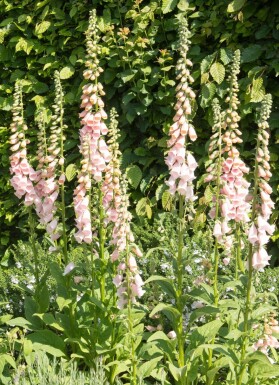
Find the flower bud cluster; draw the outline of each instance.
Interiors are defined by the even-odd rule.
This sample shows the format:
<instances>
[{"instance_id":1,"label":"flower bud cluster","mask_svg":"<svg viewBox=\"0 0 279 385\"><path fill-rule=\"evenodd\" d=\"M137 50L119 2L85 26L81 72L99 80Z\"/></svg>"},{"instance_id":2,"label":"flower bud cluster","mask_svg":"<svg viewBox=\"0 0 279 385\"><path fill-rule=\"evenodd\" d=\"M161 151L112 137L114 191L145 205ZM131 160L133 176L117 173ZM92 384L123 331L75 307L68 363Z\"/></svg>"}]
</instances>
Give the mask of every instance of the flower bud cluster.
<instances>
[{"instance_id":1,"label":"flower bud cluster","mask_svg":"<svg viewBox=\"0 0 279 385\"><path fill-rule=\"evenodd\" d=\"M118 209L120 208L121 202L120 177L121 176L120 163L119 159L121 154L119 148L118 139L120 135L119 132L117 119L118 115L114 107L110 114L110 122L108 136L109 134L109 140L107 141L111 154L111 159L106 167L105 172L105 179L102 187L103 197L103 205L105 209L106 213L106 222L116 222L118 217Z\"/></svg>"},{"instance_id":2,"label":"flower bud cluster","mask_svg":"<svg viewBox=\"0 0 279 385\"><path fill-rule=\"evenodd\" d=\"M80 131L80 151L82 155L82 168L78 176L78 185L74 192L74 205L76 217L76 223L78 231L74 236L79 243L83 241L90 244L92 240L92 235L90 207L90 200L87 192L91 189L92 177L97 182L101 182L107 164L111 159L111 155L103 136L107 134L108 129L103 120L107 118L107 114L104 110L104 103L101 98L105 93L104 93L102 84L97 81L97 79L102 70L99 66L98 53L99 55L97 23L95 9L90 14L89 26L86 33L87 55L87 60L85 64L87 68L83 74L85 79L93 81L83 86L82 100L81 107L83 110L80 114L82 127Z\"/></svg>"},{"instance_id":3,"label":"flower bud cluster","mask_svg":"<svg viewBox=\"0 0 279 385\"><path fill-rule=\"evenodd\" d=\"M237 110L240 103L238 99L238 94L239 88L238 81L237 77L240 72L240 51L236 49L230 71L230 76L229 74L228 79L230 86L228 89L229 94L225 101L229 104L229 106L223 115L223 128L225 132L222 139L225 146L223 151L228 153L229 156L234 156L234 151L233 146L239 143L242 143L241 135L241 131L238 129L239 125L240 117Z\"/></svg>"},{"instance_id":4,"label":"flower bud cluster","mask_svg":"<svg viewBox=\"0 0 279 385\"><path fill-rule=\"evenodd\" d=\"M38 179L38 174L30 165L27 158L27 145L31 142L25 137L25 133L28 129L28 128L24 121L23 115L22 92L22 86L18 83L16 83L15 88L13 105L12 110L13 117L12 118L10 142L12 155L10 157L10 172L12 176L11 183L15 191L15 195L19 198L24 197L24 204L27 206L40 203L40 199L34 186Z\"/></svg>"},{"instance_id":5,"label":"flower bud cluster","mask_svg":"<svg viewBox=\"0 0 279 385\"><path fill-rule=\"evenodd\" d=\"M134 244L134 237L130 225L132 217L128 209L129 205L129 201L127 193L127 183L124 177L120 184L121 192L121 204L118 210L118 215L113 231L111 244L114 246L114 250L111 256L112 261L121 260L117 268L117 274L113 281L117 288L118 306L121 309L127 305L129 298L133 303L136 301L136 297L141 297L145 292L142 288L143 283L138 270L137 262L135 257L141 257L142 254L138 246Z\"/></svg>"},{"instance_id":6,"label":"flower bud cluster","mask_svg":"<svg viewBox=\"0 0 279 385\"><path fill-rule=\"evenodd\" d=\"M190 42L189 37L190 33L187 24L187 20L182 21L180 31L180 56L176 68L178 74L177 79L179 83L176 88L176 95L177 101L175 105L176 114L173 119L174 122L170 128L169 134L170 138L167 144L169 149L165 162L169 168L170 174L170 178L166 183L169 187L170 193L174 195L176 192L189 200L194 200L194 195L192 182L195 177L194 174L197 164L193 156L186 149L186 141L188 137L194 142L197 137L194 127L189 122L189 116L192 112L191 101L196 97L190 85L194 80L190 74L188 67L192 67L192 63L187 57Z\"/></svg>"},{"instance_id":7,"label":"flower bud cluster","mask_svg":"<svg viewBox=\"0 0 279 385\"><path fill-rule=\"evenodd\" d=\"M272 102L271 95L267 94L263 100L258 125L258 131L256 157L255 177L258 181L255 187L255 194L259 194L256 210L256 217L249 230L248 239L254 247L254 251L252 259L252 267L257 270L262 269L269 264L270 257L266 251L264 246L268 243L270 237L273 233L275 229L274 225L270 225L269 221L274 204L270 196L272 189L268 182L271 176L269 161L270 157L268 147L269 137L268 128L269 130L268 119L271 112Z\"/></svg>"}]
</instances>

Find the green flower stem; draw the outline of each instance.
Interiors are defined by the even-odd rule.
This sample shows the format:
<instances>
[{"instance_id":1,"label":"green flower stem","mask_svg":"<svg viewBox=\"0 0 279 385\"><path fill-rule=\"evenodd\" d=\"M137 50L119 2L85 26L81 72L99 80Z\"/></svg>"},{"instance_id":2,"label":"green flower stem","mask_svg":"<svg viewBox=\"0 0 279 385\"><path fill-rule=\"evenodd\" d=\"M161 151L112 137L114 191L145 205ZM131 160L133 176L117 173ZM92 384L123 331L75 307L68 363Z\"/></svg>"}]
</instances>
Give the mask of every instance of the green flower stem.
<instances>
[{"instance_id":1,"label":"green flower stem","mask_svg":"<svg viewBox=\"0 0 279 385\"><path fill-rule=\"evenodd\" d=\"M239 223L237 223L236 228L236 242L237 248L236 246L235 265L235 279L238 280L239 270L242 274L243 273L245 272L243 262L241 258L241 227Z\"/></svg>"},{"instance_id":2,"label":"green flower stem","mask_svg":"<svg viewBox=\"0 0 279 385\"><path fill-rule=\"evenodd\" d=\"M178 361L179 367L184 367L185 363L184 348L185 341L185 337L183 329L183 301L182 297L183 293L183 266L182 253L184 244L183 239L185 229L184 206L184 197L179 195L179 219L178 238L178 242L177 265L177 309L179 312L179 318L177 326L177 333L178 349L179 357Z\"/></svg>"},{"instance_id":3,"label":"green flower stem","mask_svg":"<svg viewBox=\"0 0 279 385\"><path fill-rule=\"evenodd\" d=\"M244 361L247 348L249 327L249 318L251 311L251 294L253 275L253 270L252 261L253 253L254 249L251 243L249 245L247 261L248 263L248 278L246 296L246 300L244 313L244 317L243 328L244 336L242 342L241 357L240 362L242 363ZM253 195L252 208L251 223L255 222L256 214L257 200L259 183L258 174L258 162L257 155L255 160L254 179L255 182ZM241 385L243 375L245 370L246 364L241 367L237 385ZM258 155L259 144L259 140L257 140L256 153Z\"/></svg>"},{"instance_id":4,"label":"green flower stem","mask_svg":"<svg viewBox=\"0 0 279 385\"><path fill-rule=\"evenodd\" d=\"M61 214L63 234L62 233L63 245L63 252L64 262L66 266L68 263L68 255L67 240L66 219L65 195L65 187L63 182L60 188L61 198ZM64 138L63 127L64 129L63 120L64 113L63 108L63 101L61 97L59 106L60 110L60 131L61 129L60 136L60 159L64 159ZM64 162L62 162L61 167L61 175L65 175L65 171Z\"/></svg>"},{"instance_id":5,"label":"green flower stem","mask_svg":"<svg viewBox=\"0 0 279 385\"><path fill-rule=\"evenodd\" d=\"M99 255L101 262L101 273L100 284L101 300L104 304L105 298L105 263L106 265L105 256L105 246L106 232L104 227L105 211L104 213L103 202L103 195L101 190L101 186L99 186L99 219L100 217L99 226Z\"/></svg>"},{"instance_id":6,"label":"green flower stem","mask_svg":"<svg viewBox=\"0 0 279 385\"><path fill-rule=\"evenodd\" d=\"M28 207L29 222L30 232L30 241L34 259L35 270L34 272L36 283L36 288L38 287L39 281L39 273L38 258L38 254L36 244L36 233L35 229L36 227L34 217L32 214L32 208L30 207Z\"/></svg>"},{"instance_id":7,"label":"green flower stem","mask_svg":"<svg viewBox=\"0 0 279 385\"><path fill-rule=\"evenodd\" d=\"M215 220L219 220L219 213L220 209L219 204L220 196L221 182L222 160L222 141L221 143L222 134L221 130L222 130L221 122L219 119L219 125L218 158L217 170L216 191L216 205ZM219 252L218 245L218 241L215 237L214 248L214 275L213 280L214 302L214 304L217 308L219 303L218 278L218 270L220 257ZM213 352L210 348L208 358L208 368L210 368L212 364ZM207 384L209 385L213 382L207 378ZM211 343L214 344L215 342L215 337Z\"/></svg>"},{"instance_id":8,"label":"green flower stem","mask_svg":"<svg viewBox=\"0 0 279 385\"><path fill-rule=\"evenodd\" d=\"M137 359L135 351L135 343L133 326L132 311L132 297L130 281L129 259L130 255L129 240L127 236L126 241L126 269L127 291L127 309L128 325L128 329L129 335L131 339L131 356L132 368L131 377L130 382L131 380L131 385L138 385L137 382Z\"/></svg>"}]
</instances>

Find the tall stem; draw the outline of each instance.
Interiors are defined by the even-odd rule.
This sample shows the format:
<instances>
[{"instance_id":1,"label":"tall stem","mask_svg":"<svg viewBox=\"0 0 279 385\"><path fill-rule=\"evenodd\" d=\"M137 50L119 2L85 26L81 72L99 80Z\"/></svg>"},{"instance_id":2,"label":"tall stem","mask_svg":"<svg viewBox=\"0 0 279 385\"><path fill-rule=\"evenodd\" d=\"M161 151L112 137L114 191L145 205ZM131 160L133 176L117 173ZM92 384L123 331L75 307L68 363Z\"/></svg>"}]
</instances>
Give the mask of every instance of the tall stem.
<instances>
[{"instance_id":1,"label":"tall stem","mask_svg":"<svg viewBox=\"0 0 279 385\"><path fill-rule=\"evenodd\" d=\"M179 318L177 328L177 336L179 356L178 364L179 362L179 367L183 367L185 364L184 348L185 338L183 328L183 301L182 297L183 293L183 260L182 256L184 241L183 243L183 238L185 229L184 206L184 197L179 195L179 217L178 238L178 242L177 265L177 309L179 312Z\"/></svg>"},{"instance_id":2,"label":"tall stem","mask_svg":"<svg viewBox=\"0 0 279 385\"><path fill-rule=\"evenodd\" d=\"M63 242L63 252L64 262L66 266L68 263L68 257L67 240L66 219L65 197L65 187L63 182L60 188L61 198L61 216L62 222L63 236L62 234ZM64 113L62 95L60 98L60 106L59 104L60 112L60 155L61 159L64 159L64 135L63 131L64 127L63 120ZM65 173L64 161L62 161L61 168L61 175L64 175Z\"/></svg>"},{"instance_id":3,"label":"tall stem","mask_svg":"<svg viewBox=\"0 0 279 385\"><path fill-rule=\"evenodd\" d=\"M132 295L130 281L129 257L130 258L129 240L127 236L126 241L126 270L127 292L127 308L128 326L128 330L131 341L131 356L132 366L131 381L131 385L137 385L137 361L135 351L135 344L133 327L132 310Z\"/></svg>"},{"instance_id":4,"label":"tall stem","mask_svg":"<svg viewBox=\"0 0 279 385\"><path fill-rule=\"evenodd\" d=\"M35 224L34 217L32 214L32 208L30 207L28 207L29 220L30 232L30 241L34 259L35 271L34 270L36 284L36 288L38 287L39 281L39 273L38 258L38 254L36 246L36 239Z\"/></svg>"},{"instance_id":5,"label":"tall stem","mask_svg":"<svg viewBox=\"0 0 279 385\"><path fill-rule=\"evenodd\" d=\"M101 276L100 283L101 301L104 302L105 300L105 235L104 220L105 216L103 204L103 195L101 189L101 187L99 187L99 213L100 217L99 226L99 255L101 262Z\"/></svg>"},{"instance_id":6,"label":"tall stem","mask_svg":"<svg viewBox=\"0 0 279 385\"><path fill-rule=\"evenodd\" d=\"M244 334L243 341L242 340L241 358L240 362L243 362L246 354L248 338L249 326L249 318L251 310L251 294L253 275L252 256L253 258L253 246L250 242L249 246L247 259L248 267L248 277L246 294L246 298L244 314L243 330ZM255 182L253 196L252 209L251 222L253 223L256 217L256 213L258 190L258 182L259 184L258 175L258 161L256 156L255 164L254 177ZM243 365L240 371L239 378L237 384L241 385L242 379L246 365ZM259 139L257 139L256 154L258 153L259 145Z\"/></svg>"}]
</instances>

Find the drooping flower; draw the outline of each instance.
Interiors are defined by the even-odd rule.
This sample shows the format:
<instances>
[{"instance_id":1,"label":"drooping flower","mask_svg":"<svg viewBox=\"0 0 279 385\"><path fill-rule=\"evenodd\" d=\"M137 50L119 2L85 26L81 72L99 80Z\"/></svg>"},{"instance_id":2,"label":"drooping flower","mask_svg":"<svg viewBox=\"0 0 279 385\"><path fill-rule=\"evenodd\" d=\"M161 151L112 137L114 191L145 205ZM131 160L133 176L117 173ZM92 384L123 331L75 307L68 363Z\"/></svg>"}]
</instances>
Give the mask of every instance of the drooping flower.
<instances>
[{"instance_id":1,"label":"drooping flower","mask_svg":"<svg viewBox=\"0 0 279 385\"><path fill-rule=\"evenodd\" d=\"M187 150L186 146L188 137L191 141L195 141L197 137L194 127L190 122L190 116L192 112L191 102L195 98L195 94L191 87L194 80L188 68L192 66L192 62L187 57L190 42L189 37L190 33L188 29L187 21L184 19L181 24L180 33L180 45L179 49L181 58L178 61L176 68L178 74L177 79L179 82L176 88L176 96L177 100L175 106L176 113L173 119L174 122L170 128L169 133L170 137L168 143L169 150L165 162L169 169L170 177L166 183L169 187L169 191L173 196L176 192L187 199L191 201L195 200L192 181L195 177L194 172L197 166L197 164L192 154Z\"/></svg>"},{"instance_id":2,"label":"drooping flower","mask_svg":"<svg viewBox=\"0 0 279 385\"><path fill-rule=\"evenodd\" d=\"M137 297L139 298L146 292L142 289L143 283L138 268L136 260L136 257L143 256L137 245L134 244L134 238L130 224L132 218L131 214L128 210L129 204L129 199L127 193L127 183L124 177L121 182L120 188L121 190L121 202L117 209L117 217L113 228L111 244L114 248L111 258L112 261L120 261L117 268L117 274L113 281L117 288L118 306L121 309L127 305L129 300L134 303Z\"/></svg>"},{"instance_id":3,"label":"drooping flower","mask_svg":"<svg viewBox=\"0 0 279 385\"><path fill-rule=\"evenodd\" d=\"M25 124L23 114L22 91L22 85L16 82L15 86L14 99L12 111L13 113L12 123L10 127L12 133L10 137L11 151L12 153L10 157L10 172L12 176L11 183L15 191L15 195L19 198L24 198L24 205L29 206L39 204L40 200L34 186L38 179L38 174L31 166L27 158L27 145L31 142L25 137L25 133L28 129L27 125Z\"/></svg>"},{"instance_id":4,"label":"drooping flower","mask_svg":"<svg viewBox=\"0 0 279 385\"><path fill-rule=\"evenodd\" d=\"M256 156L255 177L256 183L254 187L254 203L255 215L249 231L248 238L249 242L253 245L252 265L255 270L260 270L269 264L270 257L265 249L265 246L268 242L275 229L274 225L270 225L269 221L274 204L270 196L272 189L268 182L271 176L269 161L270 157L268 147L269 138L268 127L269 129L268 120L271 112L272 102L271 95L267 94L263 100L259 117Z\"/></svg>"},{"instance_id":5,"label":"drooping flower","mask_svg":"<svg viewBox=\"0 0 279 385\"><path fill-rule=\"evenodd\" d=\"M99 75L103 71L99 64L98 56L100 52L96 14L95 9L90 12L89 26L86 33L87 59L85 64L87 68L83 73L84 79L88 80L87 84L83 86L82 100L81 107L83 110L80 114L82 127L80 131L80 151L82 155L82 168L78 175L78 185L74 192L74 206L76 217L76 225L78 230L75 236L77 242L81 242L92 243L92 230L89 193L93 181L98 182L102 181L104 172L108 163L111 159L111 155L104 138L108 131L107 127L104 121L107 117L104 107L104 103L100 97L104 95L103 86L98 80Z\"/></svg>"}]
</instances>

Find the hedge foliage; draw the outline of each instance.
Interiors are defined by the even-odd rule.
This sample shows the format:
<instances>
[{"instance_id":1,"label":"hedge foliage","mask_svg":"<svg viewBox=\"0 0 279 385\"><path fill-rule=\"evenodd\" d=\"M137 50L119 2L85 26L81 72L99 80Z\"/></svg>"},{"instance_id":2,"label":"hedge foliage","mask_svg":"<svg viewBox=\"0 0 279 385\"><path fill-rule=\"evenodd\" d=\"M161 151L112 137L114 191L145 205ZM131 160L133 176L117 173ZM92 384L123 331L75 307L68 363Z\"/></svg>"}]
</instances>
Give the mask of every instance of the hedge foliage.
<instances>
[{"instance_id":1,"label":"hedge foliage","mask_svg":"<svg viewBox=\"0 0 279 385\"><path fill-rule=\"evenodd\" d=\"M227 87L225 75L234 50L240 48L242 57L240 80L241 122L244 155L248 163L253 160L252 150L254 143L256 126L254 122L258 104L266 92L272 93L274 105L271 120L271 155L273 178L274 198L278 200L279 168L278 164L279 120L278 102L279 92L276 80L279 73L279 0L165 0L159 1L137 0L0 0L0 61L2 65L0 89L0 139L0 241L3 249L9 244L11 235L16 236L17 228L24 225L19 213L19 205L8 182L9 152L8 140L13 90L15 80L24 79L26 116L31 136L35 142L37 126L34 119L36 108L44 106L49 112L53 101L53 75L55 70L59 70L65 92L66 121L68 128L66 145L68 166L78 160L79 101L81 93L83 64L85 59L85 41L84 32L87 26L89 10L95 7L99 18L99 25L102 35L102 64L104 71L102 79L106 92L105 102L107 111L114 105L120 115L121 143L123 153L122 166L127 167L132 191L131 199L136 207L137 215L151 217L157 209L164 190L163 181L167 171L163 161L168 129L173 115L177 34L180 15L187 14L192 37L192 46L189 55L193 62L194 90L198 93L194 122L200 139L193 149L200 160L200 175L207 158L207 141L210 135L212 119L211 101L216 95L221 101ZM278 250L276 243L278 232L274 235L273 254ZM278 208L274 215L274 222L278 217ZM71 202L70 188L67 201Z\"/></svg>"}]
</instances>

